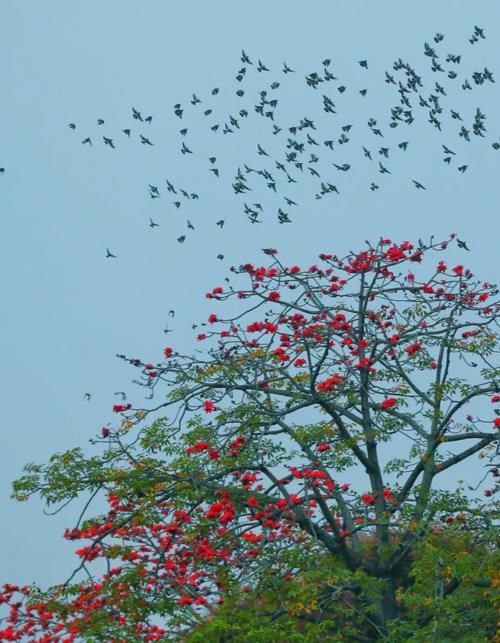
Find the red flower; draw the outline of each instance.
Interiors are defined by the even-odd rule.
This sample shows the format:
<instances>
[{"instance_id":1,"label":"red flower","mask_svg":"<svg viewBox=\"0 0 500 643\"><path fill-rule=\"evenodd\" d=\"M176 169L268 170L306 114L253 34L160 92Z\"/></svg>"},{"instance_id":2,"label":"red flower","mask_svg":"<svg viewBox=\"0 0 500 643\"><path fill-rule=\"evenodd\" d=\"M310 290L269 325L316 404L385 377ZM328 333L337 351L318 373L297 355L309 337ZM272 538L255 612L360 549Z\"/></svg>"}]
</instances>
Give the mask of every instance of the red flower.
<instances>
[{"instance_id":1,"label":"red flower","mask_svg":"<svg viewBox=\"0 0 500 643\"><path fill-rule=\"evenodd\" d=\"M211 314L210 314L208 318L208 322L212 324L218 321L217 316L217 315L213 313Z\"/></svg>"},{"instance_id":2,"label":"red flower","mask_svg":"<svg viewBox=\"0 0 500 643\"><path fill-rule=\"evenodd\" d=\"M366 493L362 495L361 498L364 503L368 505L374 505L375 503L375 497L372 495L368 493Z\"/></svg>"},{"instance_id":3,"label":"red flower","mask_svg":"<svg viewBox=\"0 0 500 643\"><path fill-rule=\"evenodd\" d=\"M299 367L300 367L306 364L306 360L302 358L299 358L294 361L294 366Z\"/></svg>"},{"instance_id":4,"label":"red flower","mask_svg":"<svg viewBox=\"0 0 500 643\"><path fill-rule=\"evenodd\" d=\"M269 293L268 299L272 301L279 301L280 299L280 293L277 291L273 291Z\"/></svg>"},{"instance_id":5,"label":"red flower","mask_svg":"<svg viewBox=\"0 0 500 643\"><path fill-rule=\"evenodd\" d=\"M493 422L494 426L496 429L500 429L500 417L496 417Z\"/></svg>"},{"instance_id":6,"label":"red flower","mask_svg":"<svg viewBox=\"0 0 500 643\"><path fill-rule=\"evenodd\" d=\"M463 276L464 272L464 268L463 265L457 265L451 270L458 276Z\"/></svg>"},{"instance_id":7,"label":"red flower","mask_svg":"<svg viewBox=\"0 0 500 643\"><path fill-rule=\"evenodd\" d=\"M317 446L316 449L319 452L323 452L327 451L331 449L331 446L328 444L321 444Z\"/></svg>"},{"instance_id":8,"label":"red flower","mask_svg":"<svg viewBox=\"0 0 500 643\"><path fill-rule=\"evenodd\" d=\"M492 395L491 402L494 403L500 402L500 396L499 394L497 394L493 396Z\"/></svg>"},{"instance_id":9,"label":"red flower","mask_svg":"<svg viewBox=\"0 0 500 643\"><path fill-rule=\"evenodd\" d=\"M206 339L207 335L202 333L197 335L197 339L198 341L202 341Z\"/></svg>"},{"instance_id":10,"label":"red flower","mask_svg":"<svg viewBox=\"0 0 500 643\"><path fill-rule=\"evenodd\" d=\"M416 352L422 349L422 345L421 342L415 342L406 348L405 350L409 356L413 355Z\"/></svg>"},{"instance_id":11,"label":"red flower","mask_svg":"<svg viewBox=\"0 0 500 643\"><path fill-rule=\"evenodd\" d=\"M170 347L166 347L163 352L164 352L164 356L167 358L171 357L171 356L173 353L173 349Z\"/></svg>"},{"instance_id":12,"label":"red flower","mask_svg":"<svg viewBox=\"0 0 500 643\"><path fill-rule=\"evenodd\" d=\"M113 406L113 412L118 413L124 412L130 409L131 408L131 404L129 403L125 405L123 404L118 404Z\"/></svg>"},{"instance_id":13,"label":"red flower","mask_svg":"<svg viewBox=\"0 0 500 643\"><path fill-rule=\"evenodd\" d=\"M101 433L102 437L106 438L107 437L110 435L110 429L106 427L102 427L101 429Z\"/></svg>"},{"instance_id":14,"label":"red flower","mask_svg":"<svg viewBox=\"0 0 500 643\"><path fill-rule=\"evenodd\" d=\"M208 400L204 402L204 409L206 413L214 412L213 411L217 409L214 403L214 402Z\"/></svg>"},{"instance_id":15,"label":"red flower","mask_svg":"<svg viewBox=\"0 0 500 643\"><path fill-rule=\"evenodd\" d=\"M393 408L396 404L397 402L396 398L387 398L381 402L380 407L381 409L386 410Z\"/></svg>"},{"instance_id":16,"label":"red flower","mask_svg":"<svg viewBox=\"0 0 500 643\"><path fill-rule=\"evenodd\" d=\"M333 390L335 386L342 384L344 380L344 378L338 374L336 374L324 381L317 384L316 389L319 392L329 392Z\"/></svg>"}]
</instances>

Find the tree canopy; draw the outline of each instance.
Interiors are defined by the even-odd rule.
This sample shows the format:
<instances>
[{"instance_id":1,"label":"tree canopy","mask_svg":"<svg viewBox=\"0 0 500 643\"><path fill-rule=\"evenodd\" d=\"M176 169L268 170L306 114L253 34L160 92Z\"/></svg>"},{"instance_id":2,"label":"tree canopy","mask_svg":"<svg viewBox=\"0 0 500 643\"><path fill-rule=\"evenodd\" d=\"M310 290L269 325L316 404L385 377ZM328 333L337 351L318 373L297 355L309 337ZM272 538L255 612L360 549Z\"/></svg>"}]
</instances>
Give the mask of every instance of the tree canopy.
<instances>
[{"instance_id":1,"label":"tree canopy","mask_svg":"<svg viewBox=\"0 0 500 643\"><path fill-rule=\"evenodd\" d=\"M231 267L233 277L205 294L215 307L197 338L202 348L188 355L168 345L160 362L119 355L137 369L150 402L146 408L124 401L112 408L120 418L115 427L105 426L93 440L97 453L88 457L80 447L54 455L46 465L29 464L14 485L14 497L20 501L39 493L48 505L61 505L87 494L80 522L65 533L66 540L84 541L76 551L80 563L68 581L47 590L5 584L0 599L10 610L0 631L0 640L68 641L267 640L398 641L498 640L495 636L495 599L499 600L495 494L500 488L496 448L500 434L500 374L497 366L499 305L497 285L476 278L467 266L445 260L453 235L448 240L412 243L382 239L344 257L322 253L311 267L284 266L277 249L265 248L265 263ZM104 496L109 506L103 514L87 517L93 498ZM476 485L462 480L466 460L477 463Z\"/></svg>"}]
</instances>

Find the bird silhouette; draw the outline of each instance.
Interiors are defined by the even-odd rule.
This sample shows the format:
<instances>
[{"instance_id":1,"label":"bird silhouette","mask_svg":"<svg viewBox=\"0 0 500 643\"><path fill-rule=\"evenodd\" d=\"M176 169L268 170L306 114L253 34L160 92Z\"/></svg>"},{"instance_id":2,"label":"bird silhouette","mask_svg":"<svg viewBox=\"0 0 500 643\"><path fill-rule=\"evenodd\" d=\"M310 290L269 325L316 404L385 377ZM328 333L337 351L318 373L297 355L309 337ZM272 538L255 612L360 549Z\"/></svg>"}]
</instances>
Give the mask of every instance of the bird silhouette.
<instances>
[{"instance_id":1,"label":"bird silhouette","mask_svg":"<svg viewBox=\"0 0 500 643\"><path fill-rule=\"evenodd\" d=\"M88 137L81 141L82 144L87 144L92 145L92 143L90 137Z\"/></svg>"},{"instance_id":2,"label":"bird silhouette","mask_svg":"<svg viewBox=\"0 0 500 643\"><path fill-rule=\"evenodd\" d=\"M154 228L154 227L158 227L161 225L154 222L150 217L149 222L150 220L149 227Z\"/></svg>"},{"instance_id":3,"label":"bird silhouette","mask_svg":"<svg viewBox=\"0 0 500 643\"><path fill-rule=\"evenodd\" d=\"M116 258L116 255L112 254L109 249L110 248L106 248L106 258Z\"/></svg>"},{"instance_id":4,"label":"bird silhouette","mask_svg":"<svg viewBox=\"0 0 500 643\"><path fill-rule=\"evenodd\" d=\"M141 121L143 121L143 119L140 112L133 107L132 108L132 114L134 119Z\"/></svg>"},{"instance_id":5,"label":"bird silhouette","mask_svg":"<svg viewBox=\"0 0 500 643\"><path fill-rule=\"evenodd\" d=\"M113 142L113 139L109 138L103 136L104 144L109 146L114 149L116 149Z\"/></svg>"},{"instance_id":6,"label":"bird silhouette","mask_svg":"<svg viewBox=\"0 0 500 643\"><path fill-rule=\"evenodd\" d=\"M141 133L140 136L141 143L147 145L151 146L154 144L146 137L144 137Z\"/></svg>"},{"instance_id":7,"label":"bird silhouette","mask_svg":"<svg viewBox=\"0 0 500 643\"><path fill-rule=\"evenodd\" d=\"M413 179L412 178L413 183L417 189L421 189L426 190L425 186L419 182Z\"/></svg>"},{"instance_id":8,"label":"bird silhouette","mask_svg":"<svg viewBox=\"0 0 500 643\"><path fill-rule=\"evenodd\" d=\"M465 242L457 238L457 243L458 247L467 251L471 251L470 250Z\"/></svg>"},{"instance_id":9,"label":"bird silhouette","mask_svg":"<svg viewBox=\"0 0 500 643\"><path fill-rule=\"evenodd\" d=\"M91 394L90 393L86 393L84 394L84 398L86 401L90 401L91 397Z\"/></svg>"}]
</instances>

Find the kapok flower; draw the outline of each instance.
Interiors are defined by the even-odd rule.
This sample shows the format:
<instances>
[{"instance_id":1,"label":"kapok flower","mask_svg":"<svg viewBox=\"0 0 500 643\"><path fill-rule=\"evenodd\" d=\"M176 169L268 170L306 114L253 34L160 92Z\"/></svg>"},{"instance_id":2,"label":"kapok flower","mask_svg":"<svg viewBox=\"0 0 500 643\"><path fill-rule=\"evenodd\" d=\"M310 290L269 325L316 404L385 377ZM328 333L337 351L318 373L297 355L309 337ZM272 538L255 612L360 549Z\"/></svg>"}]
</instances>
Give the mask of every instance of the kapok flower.
<instances>
[{"instance_id":1,"label":"kapok flower","mask_svg":"<svg viewBox=\"0 0 500 643\"><path fill-rule=\"evenodd\" d=\"M173 349L170 347L166 347L163 352L164 352L164 356L167 358L171 357L173 353Z\"/></svg>"},{"instance_id":2,"label":"kapok flower","mask_svg":"<svg viewBox=\"0 0 500 643\"><path fill-rule=\"evenodd\" d=\"M393 408L397 403L397 399L392 397L386 399L381 402L380 407L381 409L386 410Z\"/></svg>"},{"instance_id":3,"label":"kapok flower","mask_svg":"<svg viewBox=\"0 0 500 643\"><path fill-rule=\"evenodd\" d=\"M121 404L113 405L113 409L112 407L113 412L118 413L124 412L130 409L131 408L131 404L129 403L127 404Z\"/></svg>"},{"instance_id":4,"label":"kapok flower","mask_svg":"<svg viewBox=\"0 0 500 643\"><path fill-rule=\"evenodd\" d=\"M317 384L316 390L323 393L332 391L335 387L342 384L344 380L344 378L338 374L334 374L333 376Z\"/></svg>"},{"instance_id":5,"label":"kapok flower","mask_svg":"<svg viewBox=\"0 0 500 643\"><path fill-rule=\"evenodd\" d=\"M406 348L405 350L409 356L413 355L413 354L422 349L422 343L420 342L415 342Z\"/></svg>"},{"instance_id":6,"label":"kapok flower","mask_svg":"<svg viewBox=\"0 0 500 643\"><path fill-rule=\"evenodd\" d=\"M216 407L213 401L207 400L204 403L204 409L206 413L209 413L214 411L215 409L216 411Z\"/></svg>"}]
</instances>

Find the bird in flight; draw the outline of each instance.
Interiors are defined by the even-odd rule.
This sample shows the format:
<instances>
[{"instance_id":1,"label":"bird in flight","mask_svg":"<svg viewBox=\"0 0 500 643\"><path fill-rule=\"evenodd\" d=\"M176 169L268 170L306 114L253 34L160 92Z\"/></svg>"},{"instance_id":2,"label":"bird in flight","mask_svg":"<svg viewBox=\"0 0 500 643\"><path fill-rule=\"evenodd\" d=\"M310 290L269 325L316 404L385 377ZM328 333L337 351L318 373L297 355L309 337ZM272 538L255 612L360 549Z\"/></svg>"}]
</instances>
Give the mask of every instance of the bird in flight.
<instances>
[{"instance_id":1,"label":"bird in flight","mask_svg":"<svg viewBox=\"0 0 500 643\"><path fill-rule=\"evenodd\" d=\"M88 137L83 140L82 139L82 144L88 144L92 145L92 143L90 137Z\"/></svg>"},{"instance_id":2,"label":"bird in flight","mask_svg":"<svg viewBox=\"0 0 500 643\"><path fill-rule=\"evenodd\" d=\"M133 107L132 108L132 114L134 119L141 121L143 121L143 119L141 113Z\"/></svg>"},{"instance_id":3,"label":"bird in flight","mask_svg":"<svg viewBox=\"0 0 500 643\"><path fill-rule=\"evenodd\" d=\"M459 248L464 249L467 251L469 251L471 250L467 247L466 242L463 241L457 238L457 244Z\"/></svg>"},{"instance_id":4,"label":"bird in flight","mask_svg":"<svg viewBox=\"0 0 500 643\"><path fill-rule=\"evenodd\" d=\"M421 189L425 190L426 189L424 185L417 181L413 179L412 178L413 183L417 189Z\"/></svg>"},{"instance_id":5,"label":"bird in flight","mask_svg":"<svg viewBox=\"0 0 500 643\"><path fill-rule=\"evenodd\" d=\"M84 398L86 401L90 401L91 397L91 394L90 393L86 393L84 394Z\"/></svg>"},{"instance_id":6,"label":"bird in flight","mask_svg":"<svg viewBox=\"0 0 500 643\"><path fill-rule=\"evenodd\" d=\"M152 220L152 217L151 219L150 217L149 222L150 220L149 227L154 228L154 227L158 227L161 225L156 223Z\"/></svg>"},{"instance_id":7,"label":"bird in flight","mask_svg":"<svg viewBox=\"0 0 500 643\"><path fill-rule=\"evenodd\" d=\"M109 249L110 248L106 248L106 258L116 258L116 255L112 254Z\"/></svg>"},{"instance_id":8,"label":"bird in flight","mask_svg":"<svg viewBox=\"0 0 500 643\"><path fill-rule=\"evenodd\" d=\"M113 139L109 138L103 136L104 144L109 146L114 149L116 149L113 142Z\"/></svg>"}]
</instances>

